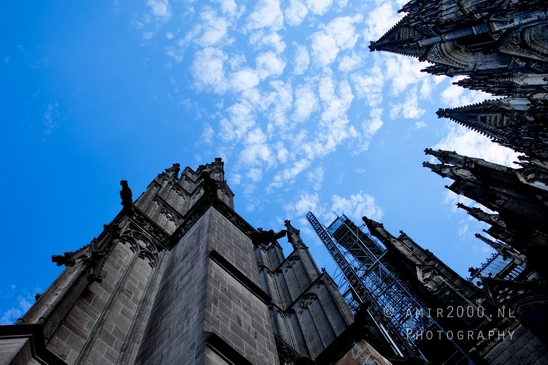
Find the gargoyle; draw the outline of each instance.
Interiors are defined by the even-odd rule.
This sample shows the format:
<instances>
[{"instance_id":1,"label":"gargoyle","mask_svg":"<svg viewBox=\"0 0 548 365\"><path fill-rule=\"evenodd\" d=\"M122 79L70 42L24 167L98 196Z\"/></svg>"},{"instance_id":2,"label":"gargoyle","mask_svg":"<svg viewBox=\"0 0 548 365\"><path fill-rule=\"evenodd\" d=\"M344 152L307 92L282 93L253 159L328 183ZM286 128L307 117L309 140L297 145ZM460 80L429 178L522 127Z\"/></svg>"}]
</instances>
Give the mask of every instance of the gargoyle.
<instances>
[{"instance_id":1,"label":"gargoyle","mask_svg":"<svg viewBox=\"0 0 548 365\"><path fill-rule=\"evenodd\" d=\"M282 230L276 233L272 230L265 231L261 228L257 228L257 230L252 233L252 240L253 244L257 246L261 244L265 244L267 245L275 243L278 239L284 237L286 234L286 230Z\"/></svg>"}]
</instances>

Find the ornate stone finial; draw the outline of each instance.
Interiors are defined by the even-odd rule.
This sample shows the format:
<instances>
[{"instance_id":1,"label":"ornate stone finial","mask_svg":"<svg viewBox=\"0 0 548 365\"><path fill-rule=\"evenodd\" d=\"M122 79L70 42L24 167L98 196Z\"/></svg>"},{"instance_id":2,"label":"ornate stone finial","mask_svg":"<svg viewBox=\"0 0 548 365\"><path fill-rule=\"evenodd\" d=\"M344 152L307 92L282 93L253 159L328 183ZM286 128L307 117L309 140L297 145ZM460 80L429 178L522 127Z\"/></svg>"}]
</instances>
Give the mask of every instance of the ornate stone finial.
<instances>
[{"instance_id":1,"label":"ornate stone finial","mask_svg":"<svg viewBox=\"0 0 548 365\"><path fill-rule=\"evenodd\" d=\"M299 230L295 228L291 225L290 220L285 220L284 223L286 227L288 240L292 245L294 249L303 248L308 248L304 243L301 238L300 235L300 230Z\"/></svg>"},{"instance_id":2,"label":"ornate stone finial","mask_svg":"<svg viewBox=\"0 0 548 365\"><path fill-rule=\"evenodd\" d=\"M123 205L123 210L129 211L131 210L133 205L132 196L132 192L128 185L128 183L126 180L122 180L121 179L120 184L122 186L122 190L120 192L120 196L122 200L121 203L122 207Z\"/></svg>"},{"instance_id":3,"label":"ornate stone finial","mask_svg":"<svg viewBox=\"0 0 548 365\"><path fill-rule=\"evenodd\" d=\"M365 216L363 216L362 219L367 226L370 231L372 231L376 229L377 228L384 228L383 224L375 221Z\"/></svg>"},{"instance_id":4,"label":"ornate stone finial","mask_svg":"<svg viewBox=\"0 0 548 365\"><path fill-rule=\"evenodd\" d=\"M449 168L450 166L443 164L434 164L427 162L423 162L422 165L424 167L430 168L432 172L436 173L441 176L444 177L452 177L452 174L448 174L446 173L449 172Z\"/></svg>"},{"instance_id":5,"label":"ornate stone finial","mask_svg":"<svg viewBox=\"0 0 548 365\"><path fill-rule=\"evenodd\" d=\"M471 267L469 267L468 270L469 274L470 272L470 277L474 277L478 275L479 273L479 269Z\"/></svg>"},{"instance_id":6,"label":"ornate stone finial","mask_svg":"<svg viewBox=\"0 0 548 365\"><path fill-rule=\"evenodd\" d=\"M177 181L179 177L180 165L179 163L174 163L172 166L172 167L165 169L165 173L168 179L172 181Z\"/></svg>"},{"instance_id":7,"label":"ornate stone finial","mask_svg":"<svg viewBox=\"0 0 548 365\"><path fill-rule=\"evenodd\" d=\"M477 207L469 207L461 203L457 203L457 207L458 207L464 210L473 217L480 221L482 221L490 224L499 226L505 228L507 227L505 222L502 220L498 214L490 214Z\"/></svg>"},{"instance_id":8,"label":"ornate stone finial","mask_svg":"<svg viewBox=\"0 0 548 365\"><path fill-rule=\"evenodd\" d=\"M447 112L451 109L446 109L440 108L436 113L439 119L440 118L448 118L449 113Z\"/></svg>"}]
</instances>

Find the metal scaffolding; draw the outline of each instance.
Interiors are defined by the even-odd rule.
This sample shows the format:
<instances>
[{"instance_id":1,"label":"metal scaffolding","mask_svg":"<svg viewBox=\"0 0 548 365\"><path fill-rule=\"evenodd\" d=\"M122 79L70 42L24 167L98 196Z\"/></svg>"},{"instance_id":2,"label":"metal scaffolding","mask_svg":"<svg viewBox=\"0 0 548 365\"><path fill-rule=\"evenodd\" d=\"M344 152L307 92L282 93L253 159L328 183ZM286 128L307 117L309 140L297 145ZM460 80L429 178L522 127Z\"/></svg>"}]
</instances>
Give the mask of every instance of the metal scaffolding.
<instances>
[{"instance_id":1,"label":"metal scaffolding","mask_svg":"<svg viewBox=\"0 0 548 365\"><path fill-rule=\"evenodd\" d=\"M425 331L435 324L424 309L397 278L393 274L382 260L387 251L384 246L365 233L344 215L337 218L327 229L321 224L310 211L306 217L332 256L346 280L346 284L341 287L342 294L352 310L356 311L359 306L366 302L368 311L380 330L396 352L402 356L409 355L414 355L423 357L416 345L416 335Z\"/></svg>"},{"instance_id":2,"label":"metal scaffolding","mask_svg":"<svg viewBox=\"0 0 548 365\"><path fill-rule=\"evenodd\" d=\"M425 307L416 298L401 280L394 274L397 273L386 258L387 250L378 240L362 230L363 226L359 227L344 215L339 217L327 227L322 226L312 212L307 212L306 217L334 259L344 279L339 281L339 288L351 310L356 311L363 304L367 305L367 311L380 331L396 353L402 356L411 355L419 356L427 360L417 346L423 334L432 330L445 332L429 314ZM452 339L453 349L443 364L474 364Z\"/></svg>"}]
</instances>

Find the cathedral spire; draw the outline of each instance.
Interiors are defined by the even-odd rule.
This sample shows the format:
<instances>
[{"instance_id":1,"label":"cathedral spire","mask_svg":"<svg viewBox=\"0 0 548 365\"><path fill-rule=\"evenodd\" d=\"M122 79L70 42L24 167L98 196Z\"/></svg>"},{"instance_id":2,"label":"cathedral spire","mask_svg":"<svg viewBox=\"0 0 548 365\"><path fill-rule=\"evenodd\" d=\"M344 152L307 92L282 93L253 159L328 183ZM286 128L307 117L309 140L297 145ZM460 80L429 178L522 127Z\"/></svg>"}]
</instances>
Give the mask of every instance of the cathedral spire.
<instances>
[{"instance_id":1,"label":"cathedral spire","mask_svg":"<svg viewBox=\"0 0 548 365\"><path fill-rule=\"evenodd\" d=\"M423 167L427 167L429 168L435 173L439 175L444 178L450 178L454 180L458 179L457 178L452 169L452 166L444 164L434 164L427 162L423 162Z\"/></svg>"},{"instance_id":2,"label":"cathedral spire","mask_svg":"<svg viewBox=\"0 0 548 365\"><path fill-rule=\"evenodd\" d=\"M507 245L497 241L493 241L481 235L476 233L475 237L479 239L496 250L502 257L506 259L508 258L514 261L519 266L525 267L527 259L524 255L517 252L514 249Z\"/></svg>"},{"instance_id":3,"label":"cathedral spire","mask_svg":"<svg viewBox=\"0 0 548 365\"><path fill-rule=\"evenodd\" d=\"M363 215L362 219L372 236L376 237L378 239L386 246L391 246L390 242L396 238L385 229L383 224L375 221Z\"/></svg>"},{"instance_id":4,"label":"cathedral spire","mask_svg":"<svg viewBox=\"0 0 548 365\"><path fill-rule=\"evenodd\" d=\"M449 164L462 167L468 166L472 163L474 159L457 153L453 151L439 150L434 150L430 148L426 148L424 152L427 155L431 155L435 157L440 161L445 164Z\"/></svg>"},{"instance_id":5,"label":"cathedral spire","mask_svg":"<svg viewBox=\"0 0 548 365\"><path fill-rule=\"evenodd\" d=\"M302 240L300 236L300 230L299 230L295 228L291 225L290 220L285 220L284 223L286 227L287 234L288 240L292 245L295 250L299 249L300 248L308 248L304 243Z\"/></svg>"},{"instance_id":6,"label":"cathedral spire","mask_svg":"<svg viewBox=\"0 0 548 365\"><path fill-rule=\"evenodd\" d=\"M469 214L478 220L488 223L492 225L496 225L503 228L507 227L505 222L501 218L498 214L490 214L477 207L469 207L461 203L457 203L457 207L458 207L464 210Z\"/></svg>"}]
</instances>

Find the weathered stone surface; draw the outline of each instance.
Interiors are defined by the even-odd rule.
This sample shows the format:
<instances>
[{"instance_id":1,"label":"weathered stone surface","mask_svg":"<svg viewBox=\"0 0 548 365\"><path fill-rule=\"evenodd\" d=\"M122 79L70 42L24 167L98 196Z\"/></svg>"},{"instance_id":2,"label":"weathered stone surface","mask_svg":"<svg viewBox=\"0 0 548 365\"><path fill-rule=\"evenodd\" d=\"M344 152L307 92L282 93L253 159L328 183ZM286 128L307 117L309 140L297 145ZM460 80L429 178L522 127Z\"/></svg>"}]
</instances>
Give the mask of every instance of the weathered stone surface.
<instances>
[{"instance_id":1,"label":"weathered stone surface","mask_svg":"<svg viewBox=\"0 0 548 365\"><path fill-rule=\"evenodd\" d=\"M385 358L381 355L370 345L364 340L358 342L339 360L334 365L390 365L391 363Z\"/></svg>"}]
</instances>

